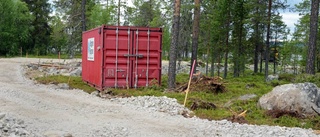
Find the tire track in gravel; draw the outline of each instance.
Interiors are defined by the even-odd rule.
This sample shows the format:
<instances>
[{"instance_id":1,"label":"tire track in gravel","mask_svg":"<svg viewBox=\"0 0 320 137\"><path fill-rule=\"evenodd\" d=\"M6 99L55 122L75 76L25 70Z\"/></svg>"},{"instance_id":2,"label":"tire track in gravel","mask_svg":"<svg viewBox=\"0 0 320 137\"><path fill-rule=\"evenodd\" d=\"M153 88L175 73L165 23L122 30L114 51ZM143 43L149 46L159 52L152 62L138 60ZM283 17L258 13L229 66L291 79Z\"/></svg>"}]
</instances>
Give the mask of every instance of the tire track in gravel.
<instances>
[{"instance_id":1,"label":"tire track in gravel","mask_svg":"<svg viewBox=\"0 0 320 137\"><path fill-rule=\"evenodd\" d=\"M0 111L5 112L7 111L12 114L24 119L29 125L30 130L42 133L49 131L55 131L57 134L70 133L76 136L98 136L100 135L99 131L110 130L114 130L112 134L114 135L137 136L172 136L172 133L180 133L188 131L179 126L176 126L177 123L173 121L164 122L164 119L156 119L148 114L148 112L141 112L128 107L95 97L78 90L59 90L43 85L35 85L27 79L22 77L21 69L20 65L24 63L23 59L18 61L14 59L2 59L0 62L0 74L0 101L3 107L0 107ZM161 118L166 114L160 114Z\"/></svg>"},{"instance_id":2,"label":"tire track in gravel","mask_svg":"<svg viewBox=\"0 0 320 137\"><path fill-rule=\"evenodd\" d=\"M14 116L25 121L28 131L42 134L48 131L52 131L59 135L70 133L76 137L112 137L116 136L121 137L125 136L136 137L208 137L206 136L247 137L257 136L266 137L271 137L286 136L299 137L303 136L316 137L317 135L313 134L311 129L292 128L273 126L242 125L224 120L220 121L211 121L194 118L187 119L179 115L170 116L170 114L142 109L141 106L136 106L118 103L92 96L80 90L64 90L56 89L51 86L35 84L30 80L24 77L21 65L27 64L31 62L39 62L39 59L28 59L22 58L4 59L0 59L0 112L4 112ZM40 61L46 61L44 58ZM49 58L47 61L53 60Z\"/></svg>"}]
</instances>

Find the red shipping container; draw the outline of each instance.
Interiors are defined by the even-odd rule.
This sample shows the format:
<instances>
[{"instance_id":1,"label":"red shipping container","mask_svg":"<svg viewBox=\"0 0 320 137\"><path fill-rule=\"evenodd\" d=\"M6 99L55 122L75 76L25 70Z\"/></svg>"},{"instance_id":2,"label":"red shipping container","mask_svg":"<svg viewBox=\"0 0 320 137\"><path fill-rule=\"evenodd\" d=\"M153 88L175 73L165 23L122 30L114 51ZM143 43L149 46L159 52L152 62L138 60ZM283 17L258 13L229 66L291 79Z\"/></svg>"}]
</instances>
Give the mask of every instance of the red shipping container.
<instances>
[{"instance_id":1,"label":"red shipping container","mask_svg":"<svg viewBox=\"0 0 320 137\"><path fill-rule=\"evenodd\" d=\"M82 33L82 80L93 86L100 91L110 87L132 88L143 87L147 87L153 84L161 84L161 74L162 30L161 28L130 27L129 27L119 26L102 26Z\"/></svg>"}]
</instances>

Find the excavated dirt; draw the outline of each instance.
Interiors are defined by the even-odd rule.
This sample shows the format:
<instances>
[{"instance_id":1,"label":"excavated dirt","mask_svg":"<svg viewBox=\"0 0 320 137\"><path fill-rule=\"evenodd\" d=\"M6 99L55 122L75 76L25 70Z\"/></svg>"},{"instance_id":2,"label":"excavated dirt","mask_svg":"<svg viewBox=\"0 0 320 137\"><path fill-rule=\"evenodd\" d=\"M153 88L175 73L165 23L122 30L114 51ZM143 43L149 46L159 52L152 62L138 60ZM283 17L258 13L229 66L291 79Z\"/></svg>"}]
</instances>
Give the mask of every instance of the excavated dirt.
<instances>
[{"instance_id":1,"label":"excavated dirt","mask_svg":"<svg viewBox=\"0 0 320 137\"><path fill-rule=\"evenodd\" d=\"M201 75L199 76L193 77L193 78L190 84L190 88L189 91L192 92L202 92L215 93L213 94L219 93L226 92L226 90L223 82L221 77L209 77ZM179 84L175 90L177 92L182 92L186 90L188 86L188 81L187 83Z\"/></svg>"}]
</instances>

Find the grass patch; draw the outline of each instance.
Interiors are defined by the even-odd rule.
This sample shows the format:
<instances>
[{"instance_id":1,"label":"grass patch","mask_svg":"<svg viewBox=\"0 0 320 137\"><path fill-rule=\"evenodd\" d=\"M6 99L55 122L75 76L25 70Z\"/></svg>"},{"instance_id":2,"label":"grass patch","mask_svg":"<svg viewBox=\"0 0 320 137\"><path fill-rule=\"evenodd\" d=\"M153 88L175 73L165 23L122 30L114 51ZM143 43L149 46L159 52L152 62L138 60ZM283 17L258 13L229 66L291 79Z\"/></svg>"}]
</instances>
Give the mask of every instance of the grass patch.
<instances>
[{"instance_id":1,"label":"grass patch","mask_svg":"<svg viewBox=\"0 0 320 137\"><path fill-rule=\"evenodd\" d=\"M38 55L32 54L27 56L25 55L21 56L23 57L34 58L38 58L53 59L57 59L59 58L58 54L54 54L42 55ZM65 54L61 54L60 57L60 59L70 59L69 56L70 55ZM77 54L73 57L76 58L80 58L78 59L82 58L82 55L81 54Z\"/></svg>"},{"instance_id":2,"label":"grass patch","mask_svg":"<svg viewBox=\"0 0 320 137\"><path fill-rule=\"evenodd\" d=\"M73 89L81 89L86 92L89 93L90 93L97 90L83 82L81 77L69 76L71 77L67 76L57 75L51 75L53 76L38 77L34 79L40 83L45 84L53 84L64 83L68 83L69 87Z\"/></svg>"},{"instance_id":3,"label":"grass patch","mask_svg":"<svg viewBox=\"0 0 320 137\"><path fill-rule=\"evenodd\" d=\"M320 76L319 74L315 76L309 76L303 75L295 77L291 75L282 75L279 80L270 82L265 82L264 75L260 74L250 74L237 78L229 77L222 82L226 84L225 85L227 92L214 94L206 92L194 92L192 90L189 94L186 106L190 108L192 104L192 99L199 99L208 102L214 103L217 107L216 109L198 109L194 110L195 115L198 117L211 120L218 120L227 119L233 116L234 113L238 114L247 109L246 118L249 124L266 125L276 125L290 127L298 127L305 128L320 129L320 117L316 117L304 119L294 117L286 115L276 118L267 115L266 111L258 107L257 104L259 98L272 90L274 86L285 84L292 82L303 82L308 81L315 82L319 87ZM115 95L128 97L131 96L165 96L177 99L178 103L183 104L185 93L180 93L164 92L167 85L168 78L165 74L162 78L162 86L155 86L147 88L127 89L111 89ZM71 77L61 76L46 76L48 77L36 78L38 82L46 84L51 83L68 83L68 80L71 88L79 88L89 93L96 90L81 81L81 77ZM178 74L176 79L177 83L186 83L189 78L188 74ZM243 101L237 99L241 96L247 94L254 94L258 96L255 98Z\"/></svg>"}]
</instances>

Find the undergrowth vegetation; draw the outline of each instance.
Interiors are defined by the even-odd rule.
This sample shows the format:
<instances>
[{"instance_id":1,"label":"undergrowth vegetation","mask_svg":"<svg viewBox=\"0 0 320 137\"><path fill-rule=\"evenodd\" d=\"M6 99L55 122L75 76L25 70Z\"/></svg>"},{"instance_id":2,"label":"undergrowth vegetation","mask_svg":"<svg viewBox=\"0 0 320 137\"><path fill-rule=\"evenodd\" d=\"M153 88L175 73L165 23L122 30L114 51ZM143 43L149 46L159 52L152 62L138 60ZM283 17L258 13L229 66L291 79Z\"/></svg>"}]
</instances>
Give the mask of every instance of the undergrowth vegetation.
<instances>
[{"instance_id":1,"label":"undergrowth vegetation","mask_svg":"<svg viewBox=\"0 0 320 137\"><path fill-rule=\"evenodd\" d=\"M245 119L248 124L267 125L276 125L290 127L298 127L305 128L320 129L320 117L303 118L295 117L289 114L284 114L278 117L273 117L264 110L258 107L257 103L260 97L272 90L274 86L290 83L309 82L313 82L320 88L320 74L310 75L301 74L303 75L279 74L279 80L269 82L265 82L264 75L262 74L248 74L239 78L228 77L227 79L223 79L223 84L226 88L226 92L217 93L215 94L211 92L196 92L190 91L188 97L186 107L190 108L192 105L192 100L199 100L212 103L216 106L216 108L208 109L203 109L201 108L193 110L196 116L200 118L212 120L217 120L228 119L246 110L246 114ZM162 75L162 86L155 85L147 88L127 89L111 89L113 94L117 96L127 97L132 96L166 96L172 98L176 98L179 103L182 105L185 97L185 92L177 93L179 92L166 92L167 82L168 79L166 75ZM81 77L53 76L35 78L38 82L46 84L50 83L54 84L61 83L68 83L71 88L75 88L82 89L89 93L95 91L95 89L82 82ZM187 74L177 74L177 85L187 83L189 77ZM253 94L257 96L247 100L239 100L238 97L248 94Z\"/></svg>"},{"instance_id":2,"label":"undergrowth vegetation","mask_svg":"<svg viewBox=\"0 0 320 137\"><path fill-rule=\"evenodd\" d=\"M92 87L83 82L81 77L69 76L55 75L51 75L53 76L49 76L39 77L35 78L35 80L43 84L54 84L56 85L60 83L66 83L68 84L70 88L75 89L81 89L86 92L90 93L96 90Z\"/></svg>"}]
</instances>

